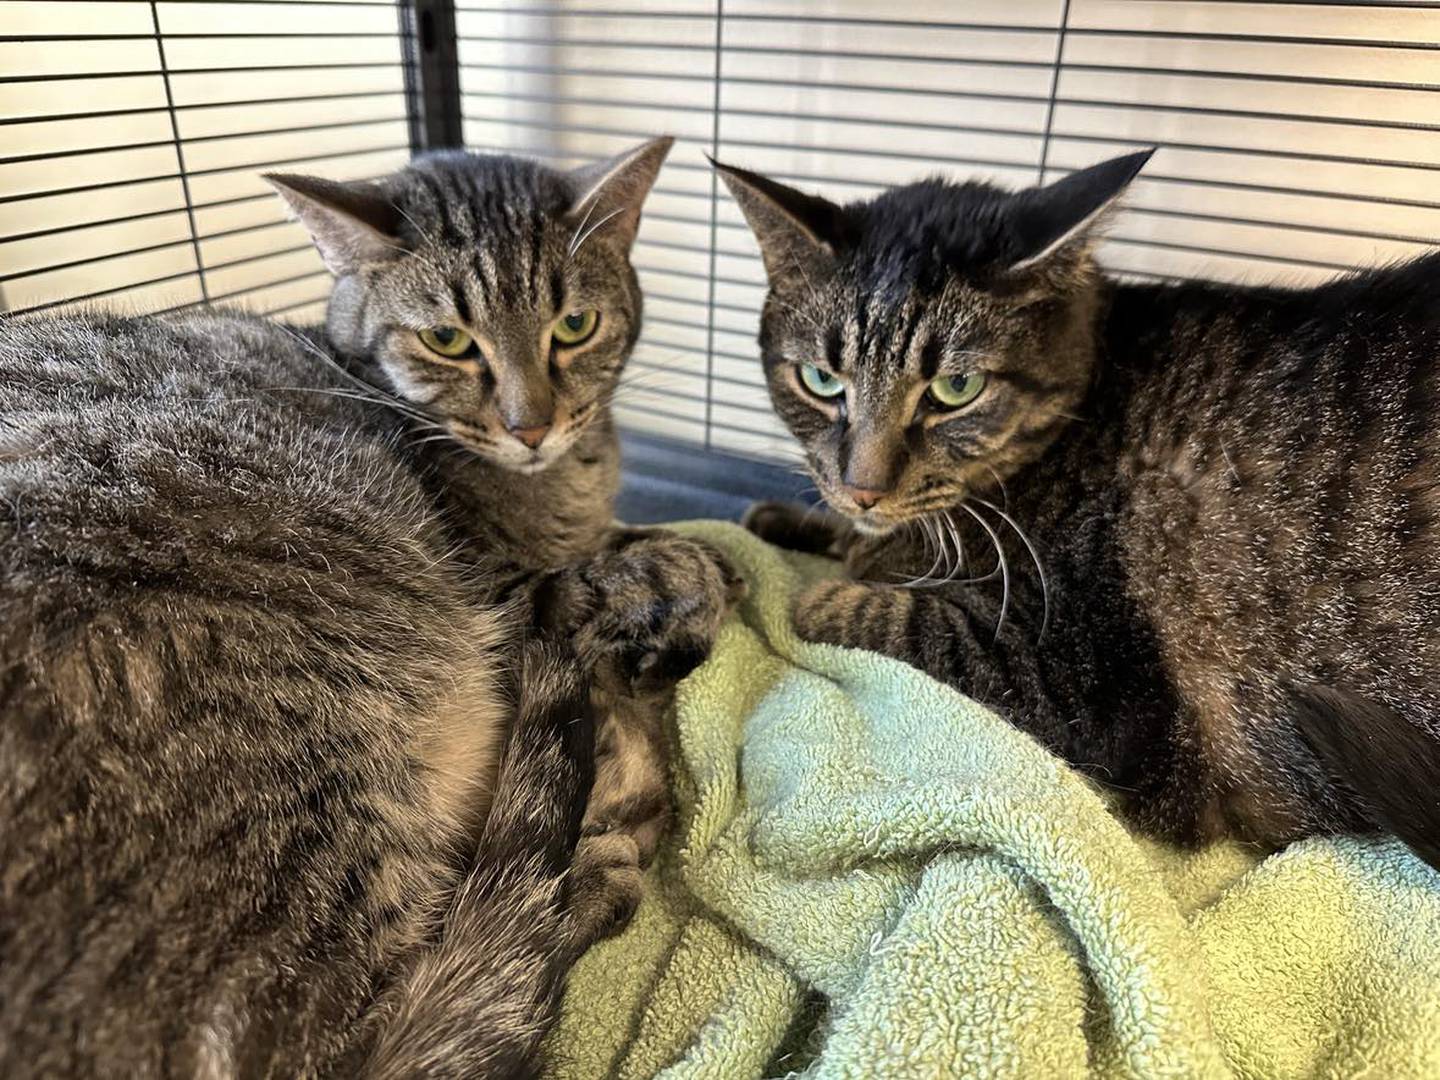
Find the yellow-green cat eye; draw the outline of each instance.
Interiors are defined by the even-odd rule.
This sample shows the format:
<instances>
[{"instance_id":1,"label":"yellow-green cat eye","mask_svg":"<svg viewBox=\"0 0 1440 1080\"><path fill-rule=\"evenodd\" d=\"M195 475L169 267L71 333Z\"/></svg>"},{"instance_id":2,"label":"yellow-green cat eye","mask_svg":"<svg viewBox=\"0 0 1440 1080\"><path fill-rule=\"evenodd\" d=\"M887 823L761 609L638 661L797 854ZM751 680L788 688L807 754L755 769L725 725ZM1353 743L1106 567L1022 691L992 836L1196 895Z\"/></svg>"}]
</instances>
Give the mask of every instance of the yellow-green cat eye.
<instances>
[{"instance_id":1,"label":"yellow-green cat eye","mask_svg":"<svg viewBox=\"0 0 1440 1080\"><path fill-rule=\"evenodd\" d=\"M473 341L470 335L463 331L452 327L439 327L418 331L418 337L428 349L441 356L453 359L461 357L471 348Z\"/></svg>"},{"instance_id":2,"label":"yellow-green cat eye","mask_svg":"<svg viewBox=\"0 0 1440 1080\"><path fill-rule=\"evenodd\" d=\"M570 313L557 320L552 329L552 336L555 342L564 347L574 346L582 343L593 335L598 325L599 313L593 309Z\"/></svg>"},{"instance_id":3,"label":"yellow-green cat eye","mask_svg":"<svg viewBox=\"0 0 1440 1080\"><path fill-rule=\"evenodd\" d=\"M807 390L821 398L835 398L844 392L844 384L839 378L809 363L804 363L799 366L800 379Z\"/></svg>"},{"instance_id":4,"label":"yellow-green cat eye","mask_svg":"<svg viewBox=\"0 0 1440 1080\"><path fill-rule=\"evenodd\" d=\"M956 409L967 405L975 400L983 390L986 384L986 377L984 373L972 373L964 375L937 377L929 386L928 393L934 404L944 409Z\"/></svg>"}]
</instances>

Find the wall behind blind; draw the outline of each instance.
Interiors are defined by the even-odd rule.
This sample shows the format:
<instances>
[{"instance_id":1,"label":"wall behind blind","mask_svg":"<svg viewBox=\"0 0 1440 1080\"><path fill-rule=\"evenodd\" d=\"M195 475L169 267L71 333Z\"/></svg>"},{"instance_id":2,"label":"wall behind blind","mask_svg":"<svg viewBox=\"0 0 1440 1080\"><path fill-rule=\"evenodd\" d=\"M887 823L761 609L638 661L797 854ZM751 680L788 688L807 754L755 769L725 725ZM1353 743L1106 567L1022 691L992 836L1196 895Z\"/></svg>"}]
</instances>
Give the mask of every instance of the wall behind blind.
<instances>
[{"instance_id":1,"label":"wall behind blind","mask_svg":"<svg viewBox=\"0 0 1440 1080\"><path fill-rule=\"evenodd\" d=\"M561 164L592 160L664 131L680 137L650 203L636 255L647 295L647 329L618 408L626 425L720 448L772 457L794 452L770 415L753 344L764 279L752 240L701 151L846 200L936 171L1026 185L1140 146L1160 145L1102 251L1109 266L1126 274L1314 282L1345 268L1413 255L1440 236L1440 3L1158 2L1151 0L911 0L635 0L478 4L458 3L466 139L473 148L540 153ZM345 178L378 175L405 161L407 140L397 10L387 0L247 0L183 3L0 0L0 309L60 307L80 300L150 310L211 300L298 319L318 317L329 284L316 256L256 174L268 168Z\"/></svg>"},{"instance_id":2,"label":"wall behind blind","mask_svg":"<svg viewBox=\"0 0 1440 1080\"><path fill-rule=\"evenodd\" d=\"M145 311L210 301L306 320L322 312L330 281L301 228L286 221L279 199L258 177L262 171L310 172L340 178L380 175L409 159L398 19L390 2L119 2L0 0L0 311L60 307L79 301Z\"/></svg>"},{"instance_id":3,"label":"wall behind blind","mask_svg":"<svg viewBox=\"0 0 1440 1080\"><path fill-rule=\"evenodd\" d=\"M757 251L736 208L707 171L701 151L844 200L938 171L1024 186L1144 145L1161 146L1114 224L1101 256L1114 271L1150 277L1197 275L1228 280L1314 282L1350 267L1411 256L1440 237L1440 3L1146 2L1139 0L924 0L902 4L865 0L648 0L610 5L582 0L560 6L460 5L466 139L476 148L519 149L578 163L665 130L680 137L651 202L637 251L650 316L635 367L646 374L621 397L627 424L703 444L773 457L792 451L767 407L754 341L763 280Z\"/></svg>"}]
</instances>

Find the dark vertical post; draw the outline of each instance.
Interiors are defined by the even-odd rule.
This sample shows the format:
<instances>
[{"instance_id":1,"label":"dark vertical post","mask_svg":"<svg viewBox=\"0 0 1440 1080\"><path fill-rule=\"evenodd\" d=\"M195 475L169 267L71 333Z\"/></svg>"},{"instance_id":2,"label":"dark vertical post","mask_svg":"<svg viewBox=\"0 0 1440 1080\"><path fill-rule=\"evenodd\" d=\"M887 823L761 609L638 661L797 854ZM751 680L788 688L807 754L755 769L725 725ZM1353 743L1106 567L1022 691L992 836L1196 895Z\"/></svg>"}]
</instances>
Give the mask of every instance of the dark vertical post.
<instances>
[{"instance_id":1,"label":"dark vertical post","mask_svg":"<svg viewBox=\"0 0 1440 1080\"><path fill-rule=\"evenodd\" d=\"M185 160L183 141L180 134L165 50L164 38L155 0L151 0L150 7L155 42L162 75L166 104L175 152L179 177L190 233L192 250L202 301L207 304L210 299L195 214L189 183L189 174Z\"/></svg>"},{"instance_id":2,"label":"dark vertical post","mask_svg":"<svg viewBox=\"0 0 1440 1080\"><path fill-rule=\"evenodd\" d=\"M714 365L716 282L718 247L718 226L719 184L717 171L712 168L710 173L709 245L706 368L704 426L704 446L709 450L712 440L712 409L714 397L713 369ZM723 0L715 0L715 49L712 104L712 124L710 152L712 159L719 159L720 153L721 109L723 42Z\"/></svg>"},{"instance_id":3,"label":"dark vertical post","mask_svg":"<svg viewBox=\"0 0 1440 1080\"><path fill-rule=\"evenodd\" d=\"M451 0L403 0L398 4L404 64L411 153L416 154L427 150L463 147L463 136L456 29L455 6Z\"/></svg>"},{"instance_id":4,"label":"dark vertical post","mask_svg":"<svg viewBox=\"0 0 1440 1080\"><path fill-rule=\"evenodd\" d=\"M1059 82L1064 62L1063 57L1070 10L1070 0L1064 0L1060 24L1057 30L1057 44L1048 99L1040 158L1038 165L1037 183L1044 185L1049 167L1048 161L1052 134L1053 122L1057 99Z\"/></svg>"}]
</instances>

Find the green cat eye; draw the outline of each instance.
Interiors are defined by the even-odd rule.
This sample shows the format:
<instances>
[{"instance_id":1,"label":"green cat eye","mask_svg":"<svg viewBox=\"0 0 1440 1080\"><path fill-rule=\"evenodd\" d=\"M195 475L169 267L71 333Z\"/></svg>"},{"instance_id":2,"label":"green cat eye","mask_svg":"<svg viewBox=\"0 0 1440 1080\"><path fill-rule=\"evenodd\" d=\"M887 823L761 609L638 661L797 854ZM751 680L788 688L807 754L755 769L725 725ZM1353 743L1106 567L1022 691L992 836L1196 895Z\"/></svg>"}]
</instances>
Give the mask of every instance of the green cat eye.
<instances>
[{"instance_id":1,"label":"green cat eye","mask_svg":"<svg viewBox=\"0 0 1440 1080\"><path fill-rule=\"evenodd\" d=\"M570 313L557 320L552 329L552 337L559 344L566 347L577 345L591 337L597 328L599 317L598 311L590 309Z\"/></svg>"},{"instance_id":2,"label":"green cat eye","mask_svg":"<svg viewBox=\"0 0 1440 1080\"><path fill-rule=\"evenodd\" d=\"M433 352L441 356L452 359L461 357L471 348L473 341L470 335L463 331L452 327L439 327L419 331L418 336L422 343Z\"/></svg>"},{"instance_id":3,"label":"green cat eye","mask_svg":"<svg viewBox=\"0 0 1440 1080\"><path fill-rule=\"evenodd\" d=\"M975 400L983 390L986 384L986 377L982 372L956 376L942 376L932 381L927 392L933 403L945 409L956 409L967 405Z\"/></svg>"},{"instance_id":4,"label":"green cat eye","mask_svg":"<svg viewBox=\"0 0 1440 1080\"><path fill-rule=\"evenodd\" d=\"M807 390L821 398L835 398L844 392L844 385L839 378L809 363L804 363L799 366L800 379Z\"/></svg>"}]
</instances>

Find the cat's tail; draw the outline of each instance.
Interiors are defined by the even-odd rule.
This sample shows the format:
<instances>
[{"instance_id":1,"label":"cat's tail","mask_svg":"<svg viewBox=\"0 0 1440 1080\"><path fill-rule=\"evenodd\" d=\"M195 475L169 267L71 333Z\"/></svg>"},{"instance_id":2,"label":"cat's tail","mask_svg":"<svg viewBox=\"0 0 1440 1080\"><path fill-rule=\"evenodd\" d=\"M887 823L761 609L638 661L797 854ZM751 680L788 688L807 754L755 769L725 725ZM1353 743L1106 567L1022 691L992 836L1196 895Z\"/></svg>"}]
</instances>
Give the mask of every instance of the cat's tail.
<instances>
[{"instance_id":1,"label":"cat's tail","mask_svg":"<svg viewBox=\"0 0 1440 1080\"><path fill-rule=\"evenodd\" d=\"M1353 693L1317 684L1292 687L1298 731L1327 769L1360 799L1374 825L1396 835L1426 862L1440 870L1440 739L1418 727L1392 708Z\"/></svg>"},{"instance_id":2,"label":"cat's tail","mask_svg":"<svg viewBox=\"0 0 1440 1080\"><path fill-rule=\"evenodd\" d=\"M566 883L594 773L594 721L580 663L556 649L527 646L518 679L517 710L474 865L456 892L435 945L409 967L387 1003L364 1075L373 1080L412 1078L524 1078L540 1074L540 1042L554 1020L566 972L575 958L566 922Z\"/></svg>"}]
</instances>

